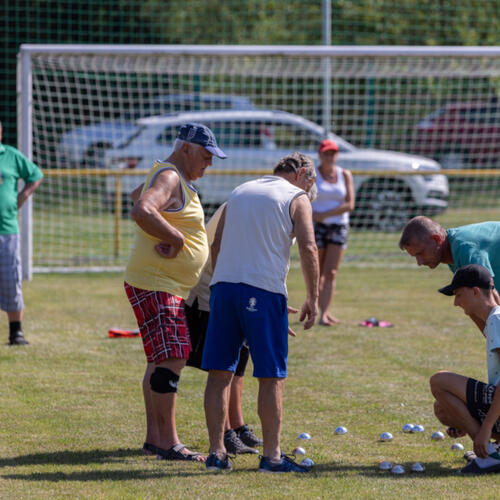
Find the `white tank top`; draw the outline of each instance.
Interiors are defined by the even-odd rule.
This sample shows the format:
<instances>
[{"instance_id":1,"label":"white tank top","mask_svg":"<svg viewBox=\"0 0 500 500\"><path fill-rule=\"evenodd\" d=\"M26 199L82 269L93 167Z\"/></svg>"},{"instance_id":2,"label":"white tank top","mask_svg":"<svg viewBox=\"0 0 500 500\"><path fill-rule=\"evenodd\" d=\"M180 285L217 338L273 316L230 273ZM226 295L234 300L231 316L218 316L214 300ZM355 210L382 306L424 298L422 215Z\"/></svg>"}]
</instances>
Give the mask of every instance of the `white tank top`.
<instances>
[{"instance_id":1,"label":"white tank top","mask_svg":"<svg viewBox=\"0 0 500 500\"><path fill-rule=\"evenodd\" d=\"M317 196L316 200L312 203L313 212L324 212L338 207L344 202L347 194L347 190L342 167L335 166L337 178L337 181L334 183L324 180L318 168L316 168L316 178ZM322 221L323 224L343 224L347 225L349 222L349 212L345 212L341 214L329 217Z\"/></svg>"},{"instance_id":2,"label":"white tank top","mask_svg":"<svg viewBox=\"0 0 500 500\"><path fill-rule=\"evenodd\" d=\"M287 298L286 280L289 268L289 254L292 241L293 224L290 214L290 203L298 196L306 193L281 177L269 175L240 185L231 194L227 204L225 222L220 251L211 284L213 285L219 282L243 283L275 293L283 294Z\"/></svg>"}]
</instances>

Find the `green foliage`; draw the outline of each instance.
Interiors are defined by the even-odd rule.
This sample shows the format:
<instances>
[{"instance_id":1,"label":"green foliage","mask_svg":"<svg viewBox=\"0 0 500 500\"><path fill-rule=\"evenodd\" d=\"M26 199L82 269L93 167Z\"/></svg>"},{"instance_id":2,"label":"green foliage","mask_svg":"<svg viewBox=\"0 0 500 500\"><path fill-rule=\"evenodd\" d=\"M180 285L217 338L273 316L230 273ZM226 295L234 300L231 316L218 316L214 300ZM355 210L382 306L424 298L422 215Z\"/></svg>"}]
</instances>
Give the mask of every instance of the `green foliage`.
<instances>
[{"instance_id":1,"label":"green foliage","mask_svg":"<svg viewBox=\"0 0 500 500\"><path fill-rule=\"evenodd\" d=\"M222 2L215 0L117 0L111 1L91 0L26 0L21 2L10 2L0 13L0 22L4 28L0 36L6 48L0 62L4 76L0 89L0 100L3 104L4 141L16 144L15 94L16 54L21 43L171 44L257 44L318 45L322 43L322 0L226 0ZM500 40L499 0L470 0L459 2L444 0L331 0L332 21L332 45L498 45Z\"/></svg>"}]
</instances>

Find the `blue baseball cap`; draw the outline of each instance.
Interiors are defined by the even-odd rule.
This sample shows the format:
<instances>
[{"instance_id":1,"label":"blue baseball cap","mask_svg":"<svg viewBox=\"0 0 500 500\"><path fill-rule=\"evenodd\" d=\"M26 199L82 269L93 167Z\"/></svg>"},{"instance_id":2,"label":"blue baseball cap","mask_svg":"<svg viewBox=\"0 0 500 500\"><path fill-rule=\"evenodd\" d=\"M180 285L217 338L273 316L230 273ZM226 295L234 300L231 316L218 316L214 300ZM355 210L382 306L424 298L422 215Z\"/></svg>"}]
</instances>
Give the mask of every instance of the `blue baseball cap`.
<instances>
[{"instance_id":1,"label":"blue baseball cap","mask_svg":"<svg viewBox=\"0 0 500 500\"><path fill-rule=\"evenodd\" d=\"M186 123L180 127L177 136L178 139L203 146L208 151L219 158L224 159L228 156L218 147L215 136L209 127L199 123Z\"/></svg>"}]
</instances>

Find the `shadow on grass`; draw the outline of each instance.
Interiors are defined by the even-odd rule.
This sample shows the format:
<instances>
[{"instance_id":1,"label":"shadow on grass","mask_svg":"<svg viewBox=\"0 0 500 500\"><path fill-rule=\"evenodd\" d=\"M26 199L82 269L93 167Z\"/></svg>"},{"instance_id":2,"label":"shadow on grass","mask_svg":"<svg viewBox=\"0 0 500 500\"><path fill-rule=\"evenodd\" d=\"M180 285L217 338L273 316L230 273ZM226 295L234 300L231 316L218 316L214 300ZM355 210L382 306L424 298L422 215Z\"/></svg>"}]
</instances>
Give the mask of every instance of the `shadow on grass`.
<instances>
[{"instance_id":1,"label":"shadow on grass","mask_svg":"<svg viewBox=\"0 0 500 500\"><path fill-rule=\"evenodd\" d=\"M322 475L330 473L355 473L360 476L385 478L390 477L398 478L400 476L392 474L390 471L380 471L376 465L371 466L336 463L327 463L325 464L317 464L313 470L316 475ZM424 473L411 472L411 467L414 462L403 462L399 464L405 467L406 475L415 478L433 478L455 476L459 469L455 468L444 467L438 462L434 462L422 463L426 469Z\"/></svg>"},{"instance_id":2,"label":"shadow on grass","mask_svg":"<svg viewBox=\"0 0 500 500\"><path fill-rule=\"evenodd\" d=\"M0 458L0 467L10 466L35 465L63 464L72 465L82 464L118 462L127 457L136 456L143 456L142 449L127 449L101 450L97 449L84 451L66 451L30 454L7 458Z\"/></svg>"},{"instance_id":3,"label":"shadow on grass","mask_svg":"<svg viewBox=\"0 0 500 500\"><path fill-rule=\"evenodd\" d=\"M145 463L158 465L165 467L152 469L151 468L139 470L127 468L126 470L96 470L68 472L57 471L53 472L39 472L4 474L0 477L6 479L29 481L50 481L54 482L63 481L119 481L142 480L169 477L188 477L206 474L204 464L186 462L187 467L193 467L192 471L184 471L176 469L169 469L172 465L183 463L179 461L172 462L156 460L152 457L145 456L140 449L97 450L83 451L68 451L30 454L0 459L0 467L12 467L42 465L70 465L115 464L126 464L129 457L144 457Z\"/></svg>"},{"instance_id":4,"label":"shadow on grass","mask_svg":"<svg viewBox=\"0 0 500 500\"><path fill-rule=\"evenodd\" d=\"M0 475L4 479L31 481L122 481L156 479L168 477L187 477L207 475L204 465L195 463L186 463L190 471L169 468L174 464L164 461L155 461L161 468L114 470L96 470L68 472L57 471L51 472L41 472L15 473ZM70 465L115 464L126 463L128 457L134 457L143 456L142 451L135 449L117 449L107 450L70 451L30 454L16 457L0 459L0 467L11 467L41 465ZM345 475L356 475L371 478L386 479L390 477L395 479L399 477L387 472L380 471L375 464L371 466L337 463L322 463L315 465L311 474L299 474L295 477L307 478L332 474ZM436 478L456 475L458 469L444 467L438 462L425 463L426 473L411 473L411 463L402 463L407 472L407 476L413 478ZM236 466L232 474L256 472L257 468L240 467ZM144 460L151 465L152 458L144 456Z\"/></svg>"},{"instance_id":5,"label":"shadow on grass","mask_svg":"<svg viewBox=\"0 0 500 500\"><path fill-rule=\"evenodd\" d=\"M207 475L205 468L195 464L191 464L195 467L200 467L192 472L161 470L163 471L141 470L98 471L60 472L38 473L0 475L1 479L6 479L26 481L47 481L51 482L68 481L84 482L89 481L128 481L169 478L176 477L189 477Z\"/></svg>"}]
</instances>

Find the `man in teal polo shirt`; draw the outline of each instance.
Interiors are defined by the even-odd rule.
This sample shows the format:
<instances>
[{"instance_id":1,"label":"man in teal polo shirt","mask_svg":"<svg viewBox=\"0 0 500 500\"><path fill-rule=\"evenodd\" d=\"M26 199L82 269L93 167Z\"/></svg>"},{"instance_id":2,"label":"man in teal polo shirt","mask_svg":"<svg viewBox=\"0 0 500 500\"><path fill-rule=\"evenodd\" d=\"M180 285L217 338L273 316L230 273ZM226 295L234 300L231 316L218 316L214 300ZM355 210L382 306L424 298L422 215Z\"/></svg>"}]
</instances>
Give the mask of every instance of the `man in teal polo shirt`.
<instances>
[{"instance_id":1,"label":"man in teal polo shirt","mask_svg":"<svg viewBox=\"0 0 500 500\"><path fill-rule=\"evenodd\" d=\"M403 230L399 244L400 248L416 259L418 265L424 265L433 269L441 263L447 264L452 272L456 272L461 267L472 264L480 264L489 271L493 278L496 290L494 296L500 306L500 297L498 293L500 289L500 221L490 221L462 226L446 230L430 218L421 215L410 220ZM471 315L471 317L482 333L485 327L485 322L479 318Z\"/></svg>"},{"instance_id":2,"label":"man in teal polo shirt","mask_svg":"<svg viewBox=\"0 0 500 500\"><path fill-rule=\"evenodd\" d=\"M21 268L19 238L18 211L26 200L36 189L42 181L43 175L39 168L13 147L6 146L1 143L2 135L2 125L0 121L0 308L7 313L9 324L9 345L27 345L22 329L22 315L24 307L21 284ZM18 179L23 179L25 184L22 190L18 192Z\"/></svg>"}]
</instances>

